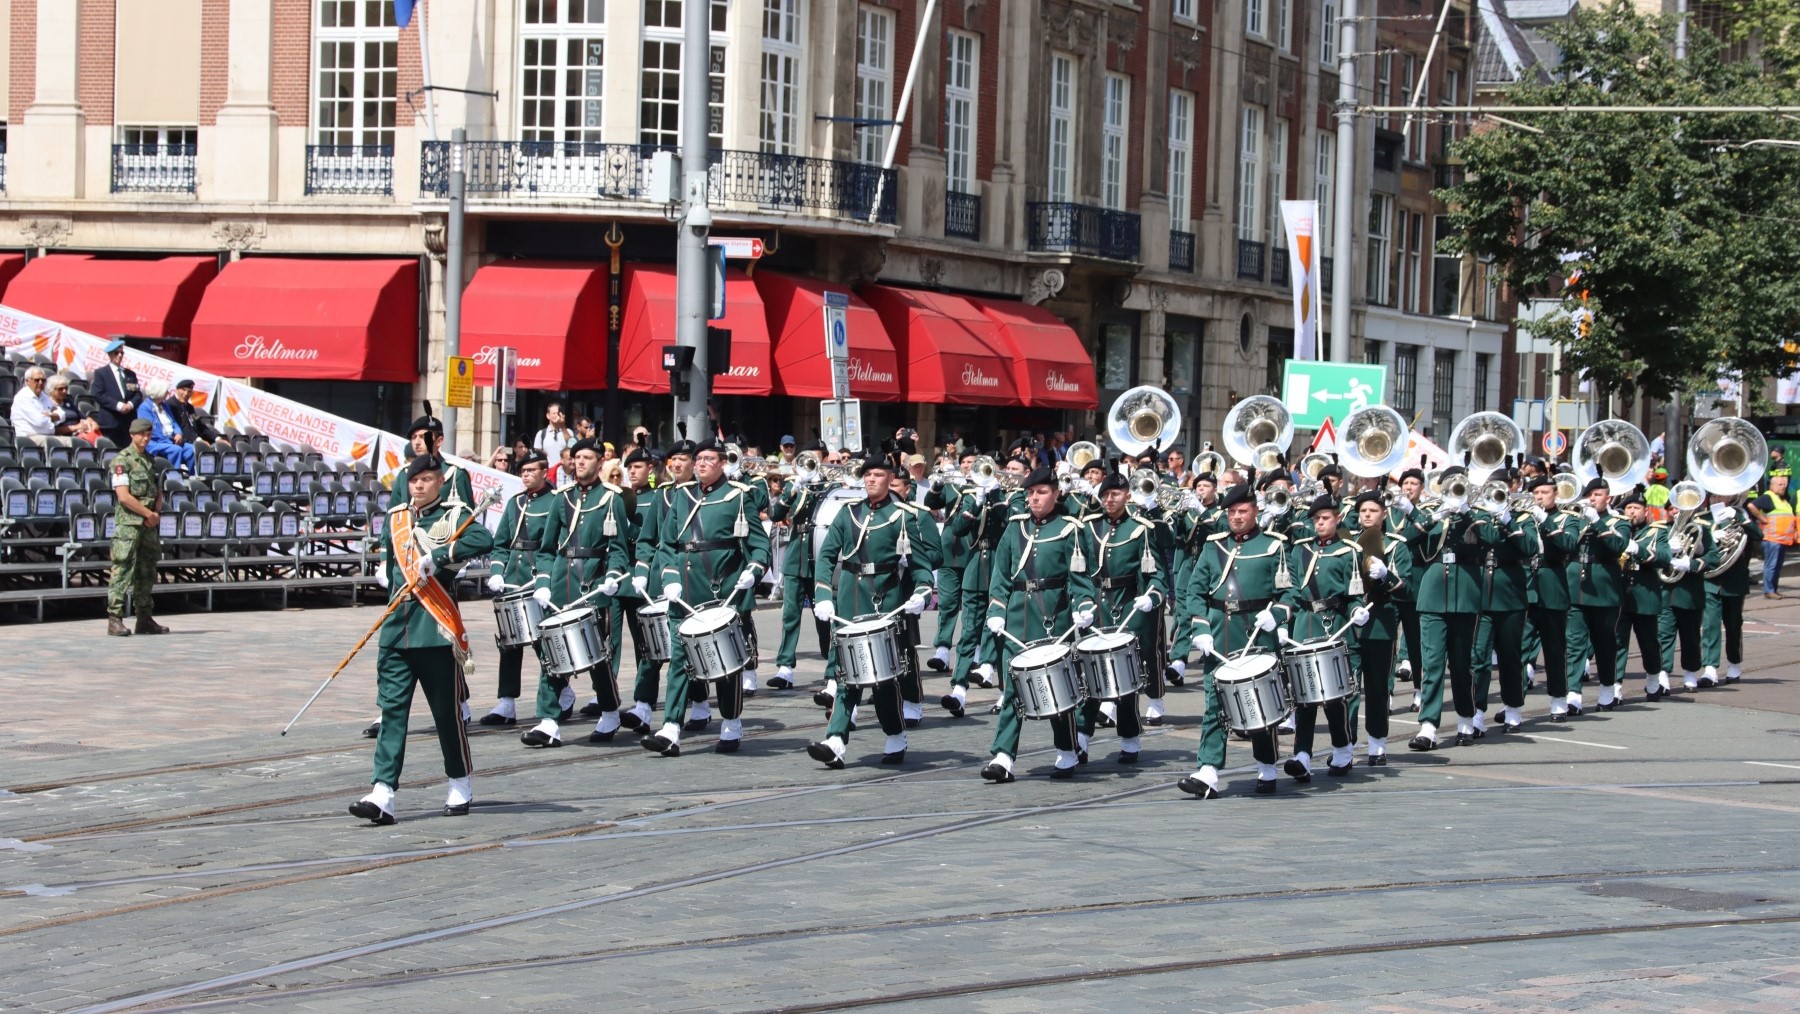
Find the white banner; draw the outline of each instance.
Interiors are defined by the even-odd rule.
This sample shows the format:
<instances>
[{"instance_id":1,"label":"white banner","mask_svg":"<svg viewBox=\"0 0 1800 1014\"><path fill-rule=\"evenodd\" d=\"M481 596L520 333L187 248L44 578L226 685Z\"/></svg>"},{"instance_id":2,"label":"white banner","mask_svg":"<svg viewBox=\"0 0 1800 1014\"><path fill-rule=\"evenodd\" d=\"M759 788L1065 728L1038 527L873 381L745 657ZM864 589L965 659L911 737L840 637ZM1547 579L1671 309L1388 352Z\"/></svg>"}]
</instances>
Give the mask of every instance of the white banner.
<instances>
[{"instance_id":1,"label":"white banner","mask_svg":"<svg viewBox=\"0 0 1800 1014\"><path fill-rule=\"evenodd\" d=\"M1776 403L1784 405L1800 404L1800 371L1794 371L1777 378L1777 392Z\"/></svg>"},{"instance_id":2,"label":"white banner","mask_svg":"<svg viewBox=\"0 0 1800 1014\"><path fill-rule=\"evenodd\" d=\"M1285 201L1281 202L1282 219L1288 243L1295 318L1295 359L1312 360L1318 358L1319 309L1320 303L1319 258L1317 223L1318 201Z\"/></svg>"}]
</instances>

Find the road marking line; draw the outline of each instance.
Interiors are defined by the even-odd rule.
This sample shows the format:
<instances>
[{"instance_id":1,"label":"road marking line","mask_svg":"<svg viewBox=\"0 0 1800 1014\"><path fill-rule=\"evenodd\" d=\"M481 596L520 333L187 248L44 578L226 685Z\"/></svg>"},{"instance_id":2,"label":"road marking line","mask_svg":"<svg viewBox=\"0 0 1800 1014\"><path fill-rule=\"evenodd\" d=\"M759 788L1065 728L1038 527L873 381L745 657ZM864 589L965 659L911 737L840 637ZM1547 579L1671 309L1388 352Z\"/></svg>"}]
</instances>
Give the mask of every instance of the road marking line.
<instances>
[{"instance_id":1,"label":"road marking line","mask_svg":"<svg viewBox=\"0 0 1800 1014\"><path fill-rule=\"evenodd\" d=\"M1630 748L1618 745L1606 744L1563 738L1559 736L1541 736L1537 734L1525 733L1514 734L1526 739L1541 740L1545 742L1564 743L1607 749L1611 749L1624 751Z\"/></svg>"},{"instance_id":2,"label":"road marking line","mask_svg":"<svg viewBox=\"0 0 1800 1014\"><path fill-rule=\"evenodd\" d=\"M1749 761L1745 761L1746 764L1796 770L1800 770L1800 765L1794 764L1787 764L1771 762Z\"/></svg>"}]
</instances>

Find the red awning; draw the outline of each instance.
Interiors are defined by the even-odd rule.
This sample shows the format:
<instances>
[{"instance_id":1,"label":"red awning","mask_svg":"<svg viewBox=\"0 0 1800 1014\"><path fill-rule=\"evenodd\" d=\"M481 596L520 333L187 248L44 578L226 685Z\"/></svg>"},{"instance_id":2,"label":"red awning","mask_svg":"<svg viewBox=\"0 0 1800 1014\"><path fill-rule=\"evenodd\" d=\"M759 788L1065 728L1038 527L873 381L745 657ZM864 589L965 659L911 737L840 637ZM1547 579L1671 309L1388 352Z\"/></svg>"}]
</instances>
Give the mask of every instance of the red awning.
<instances>
[{"instance_id":1,"label":"red awning","mask_svg":"<svg viewBox=\"0 0 1800 1014\"><path fill-rule=\"evenodd\" d=\"M818 279L758 270L754 280L765 304L773 347L776 393L795 397L825 399L832 397L832 374L826 346L825 315L826 292L846 290ZM875 401L899 401L901 396L896 352L878 314L858 296L849 295L845 315L851 397Z\"/></svg>"},{"instance_id":2,"label":"red awning","mask_svg":"<svg viewBox=\"0 0 1800 1014\"><path fill-rule=\"evenodd\" d=\"M973 298L969 301L998 327L1002 347L1012 355L1014 381L1026 405L1033 407L1090 410L1098 408L1097 387L1093 359L1077 333L1048 309L1010 300Z\"/></svg>"},{"instance_id":3,"label":"red awning","mask_svg":"<svg viewBox=\"0 0 1800 1014\"><path fill-rule=\"evenodd\" d=\"M153 260L112 260L83 255L53 255L29 260L5 288L7 305L102 338L112 335L188 337L204 291L219 272L214 256L174 256Z\"/></svg>"},{"instance_id":4,"label":"red awning","mask_svg":"<svg viewBox=\"0 0 1800 1014\"><path fill-rule=\"evenodd\" d=\"M1014 384L1010 354L996 350L1003 348L997 326L966 299L952 295L869 284L858 291L880 317L896 347L901 365L902 389L908 402L1017 405L1019 401Z\"/></svg>"},{"instance_id":5,"label":"red awning","mask_svg":"<svg viewBox=\"0 0 1800 1014\"><path fill-rule=\"evenodd\" d=\"M378 381L410 383L418 378L419 312L418 261L410 259L313 259L253 257L228 264L208 290L195 315L188 361L192 366L228 377Z\"/></svg>"},{"instance_id":6,"label":"red awning","mask_svg":"<svg viewBox=\"0 0 1800 1014\"><path fill-rule=\"evenodd\" d=\"M0 254L0 301L4 301L4 293L10 283L19 273L23 268L26 262L24 254Z\"/></svg>"},{"instance_id":7,"label":"red awning","mask_svg":"<svg viewBox=\"0 0 1800 1014\"><path fill-rule=\"evenodd\" d=\"M463 295L460 350L476 360L475 384L492 386L498 347L510 346L518 350L518 387L539 390L592 390L606 387L605 268L594 264L561 264L534 262L502 262L479 267Z\"/></svg>"},{"instance_id":8,"label":"red awning","mask_svg":"<svg viewBox=\"0 0 1800 1014\"><path fill-rule=\"evenodd\" d=\"M669 378L662 364L662 346L676 343L676 278L673 266L633 264L625 266L622 277L625 305L620 349L619 386L623 389L646 392L668 392ZM727 270L727 317L713 325L732 330L732 361L729 373L713 377L712 391L717 394L767 396L774 392L768 328L763 301L751 279L736 270Z\"/></svg>"}]
</instances>

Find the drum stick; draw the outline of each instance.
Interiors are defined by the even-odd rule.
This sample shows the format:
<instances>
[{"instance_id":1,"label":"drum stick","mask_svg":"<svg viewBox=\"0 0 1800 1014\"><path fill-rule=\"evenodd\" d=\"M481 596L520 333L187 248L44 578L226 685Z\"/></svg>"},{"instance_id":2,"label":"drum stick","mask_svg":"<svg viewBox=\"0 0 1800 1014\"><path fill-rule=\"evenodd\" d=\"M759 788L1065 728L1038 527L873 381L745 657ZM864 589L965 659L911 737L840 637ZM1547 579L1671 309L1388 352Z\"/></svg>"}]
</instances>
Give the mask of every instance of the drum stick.
<instances>
[{"instance_id":1,"label":"drum stick","mask_svg":"<svg viewBox=\"0 0 1800 1014\"><path fill-rule=\"evenodd\" d=\"M1026 649L1030 646L1019 639L1003 628L1000 633L1009 640L1022 649Z\"/></svg>"},{"instance_id":2,"label":"drum stick","mask_svg":"<svg viewBox=\"0 0 1800 1014\"><path fill-rule=\"evenodd\" d=\"M307 701L279 734L285 736L323 692L348 665L400 604L406 601L423 578L414 578L390 602L387 608ZM448 544L453 545L468 527L487 512L488 508L498 499L499 493L497 489L489 492L475 507L449 540Z\"/></svg>"},{"instance_id":3,"label":"drum stick","mask_svg":"<svg viewBox=\"0 0 1800 1014\"><path fill-rule=\"evenodd\" d=\"M566 605L550 607L553 613L571 609L581 604L596 595L601 593L605 582L604 582ZM612 579L610 574L608 580Z\"/></svg>"}]
</instances>

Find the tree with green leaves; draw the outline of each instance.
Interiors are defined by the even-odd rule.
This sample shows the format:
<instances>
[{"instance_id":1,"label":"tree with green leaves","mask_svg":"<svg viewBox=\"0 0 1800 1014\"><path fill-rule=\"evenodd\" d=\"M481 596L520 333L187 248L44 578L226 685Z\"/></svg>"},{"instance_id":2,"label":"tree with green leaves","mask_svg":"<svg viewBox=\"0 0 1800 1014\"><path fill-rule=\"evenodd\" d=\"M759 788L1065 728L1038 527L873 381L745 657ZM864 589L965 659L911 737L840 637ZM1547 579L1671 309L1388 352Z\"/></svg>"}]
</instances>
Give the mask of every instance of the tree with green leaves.
<instances>
[{"instance_id":1,"label":"tree with green leaves","mask_svg":"<svg viewBox=\"0 0 1800 1014\"><path fill-rule=\"evenodd\" d=\"M1561 113L1504 113L1532 130L1488 121L1455 148L1466 168L1463 182L1442 191L1457 235L1443 244L1444 251L1492 257L1516 293L1562 298L1561 311L1535 321L1533 334L1562 343L1566 371L1587 371L1605 390L1667 398L1673 393L1708 389L1722 372L1741 372L1753 393L1764 379L1791 369L1783 341L1800 333L1800 118L1769 113ZM1674 18L1641 16L1624 0L1577 9L1569 20L1544 30L1564 54L1549 85L1528 81L1508 89L1503 106L1800 106L1795 78L1743 59L1728 59L1721 41L1702 29L1689 31L1686 59L1676 59ZM1795 148L1750 142L1793 139Z\"/></svg>"}]
</instances>

